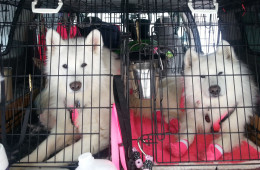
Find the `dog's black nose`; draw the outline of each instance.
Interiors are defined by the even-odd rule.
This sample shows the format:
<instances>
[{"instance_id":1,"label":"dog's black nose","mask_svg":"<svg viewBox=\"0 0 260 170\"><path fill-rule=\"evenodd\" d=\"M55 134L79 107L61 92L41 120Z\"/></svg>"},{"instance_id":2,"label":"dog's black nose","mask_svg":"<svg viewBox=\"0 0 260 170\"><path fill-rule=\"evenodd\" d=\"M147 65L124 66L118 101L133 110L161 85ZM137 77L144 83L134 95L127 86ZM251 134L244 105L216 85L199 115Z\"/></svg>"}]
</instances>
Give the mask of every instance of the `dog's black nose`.
<instances>
[{"instance_id":1,"label":"dog's black nose","mask_svg":"<svg viewBox=\"0 0 260 170\"><path fill-rule=\"evenodd\" d=\"M220 86L216 85L213 85L209 87L209 93L214 97L220 96L219 95L221 90Z\"/></svg>"},{"instance_id":2,"label":"dog's black nose","mask_svg":"<svg viewBox=\"0 0 260 170\"><path fill-rule=\"evenodd\" d=\"M80 90L82 85L81 82L77 81L73 81L75 82L70 83L70 87L73 91L77 91Z\"/></svg>"}]
</instances>

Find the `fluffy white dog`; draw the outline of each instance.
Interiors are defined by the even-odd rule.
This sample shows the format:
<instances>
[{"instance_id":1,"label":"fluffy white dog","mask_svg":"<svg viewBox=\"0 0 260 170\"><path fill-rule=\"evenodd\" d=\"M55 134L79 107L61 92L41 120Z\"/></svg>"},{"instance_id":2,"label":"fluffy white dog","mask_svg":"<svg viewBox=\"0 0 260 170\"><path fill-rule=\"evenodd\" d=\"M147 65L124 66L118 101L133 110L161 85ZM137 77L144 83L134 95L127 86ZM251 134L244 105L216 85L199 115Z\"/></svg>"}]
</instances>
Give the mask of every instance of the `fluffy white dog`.
<instances>
[{"instance_id":1,"label":"fluffy white dog","mask_svg":"<svg viewBox=\"0 0 260 170\"><path fill-rule=\"evenodd\" d=\"M249 122L250 118L253 114L253 108L256 103L257 88L254 81L245 65L238 60L233 49L228 42L224 41L217 49L215 53L203 56L199 56L196 52L190 49L186 52L184 61L185 66L184 77L185 94L186 104L186 115L180 122L180 138L179 142L173 143L171 145L172 154L177 157L184 155L188 149L189 145L194 141L194 135L199 132L204 133L208 133L212 131L219 132L219 134L209 146L205 153L200 154L200 158L204 160L217 160L226 152L231 152L232 148L237 147L244 138L245 124Z\"/></svg>"},{"instance_id":2,"label":"fluffy white dog","mask_svg":"<svg viewBox=\"0 0 260 170\"><path fill-rule=\"evenodd\" d=\"M40 117L40 121L50 130L50 134L47 139L40 144L31 154L23 158L20 162L42 162L46 160L49 162L58 162L53 165L60 165L67 164L73 161L77 161L79 155L86 152L90 152L94 154L108 147L109 143L109 113L113 99L111 90L112 86L112 78L111 74L116 74L120 66L119 60L116 60L115 54L103 46L102 36L98 30L93 30L86 38L82 38L63 40L57 32L49 29L46 35L47 55L48 60L45 67L45 71L48 76L46 86L43 92L38 97L38 101L44 110ZM49 158L52 154L56 154L53 157Z\"/></svg>"}]
</instances>

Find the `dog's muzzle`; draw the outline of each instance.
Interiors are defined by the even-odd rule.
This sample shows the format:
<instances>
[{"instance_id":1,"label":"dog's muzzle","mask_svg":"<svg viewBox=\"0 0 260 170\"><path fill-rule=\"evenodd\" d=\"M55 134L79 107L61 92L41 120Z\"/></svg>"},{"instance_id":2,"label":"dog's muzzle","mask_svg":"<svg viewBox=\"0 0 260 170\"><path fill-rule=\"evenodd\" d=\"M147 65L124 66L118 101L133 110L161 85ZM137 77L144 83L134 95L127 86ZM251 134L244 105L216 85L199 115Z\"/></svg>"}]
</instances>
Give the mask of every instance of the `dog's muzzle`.
<instances>
[{"instance_id":1,"label":"dog's muzzle","mask_svg":"<svg viewBox=\"0 0 260 170\"><path fill-rule=\"evenodd\" d=\"M70 86L71 90L76 91L80 90L82 85L82 83L78 81L73 81L75 82L70 83Z\"/></svg>"}]
</instances>

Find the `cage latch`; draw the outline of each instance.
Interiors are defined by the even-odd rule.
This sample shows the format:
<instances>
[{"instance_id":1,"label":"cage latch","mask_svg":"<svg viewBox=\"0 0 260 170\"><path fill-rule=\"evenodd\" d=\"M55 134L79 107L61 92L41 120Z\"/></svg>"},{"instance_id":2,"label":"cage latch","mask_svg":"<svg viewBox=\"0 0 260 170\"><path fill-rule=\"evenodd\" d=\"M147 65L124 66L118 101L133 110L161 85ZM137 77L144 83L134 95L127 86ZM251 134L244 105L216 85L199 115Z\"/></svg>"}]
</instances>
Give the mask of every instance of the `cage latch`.
<instances>
[{"instance_id":1,"label":"cage latch","mask_svg":"<svg viewBox=\"0 0 260 170\"><path fill-rule=\"evenodd\" d=\"M32 3L32 12L35 13L58 13L63 5L63 4L62 0L59 0L58 5L59 6L55 9L47 8L35 8L35 7L37 4L38 0L34 0Z\"/></svg>"}]
</instances>

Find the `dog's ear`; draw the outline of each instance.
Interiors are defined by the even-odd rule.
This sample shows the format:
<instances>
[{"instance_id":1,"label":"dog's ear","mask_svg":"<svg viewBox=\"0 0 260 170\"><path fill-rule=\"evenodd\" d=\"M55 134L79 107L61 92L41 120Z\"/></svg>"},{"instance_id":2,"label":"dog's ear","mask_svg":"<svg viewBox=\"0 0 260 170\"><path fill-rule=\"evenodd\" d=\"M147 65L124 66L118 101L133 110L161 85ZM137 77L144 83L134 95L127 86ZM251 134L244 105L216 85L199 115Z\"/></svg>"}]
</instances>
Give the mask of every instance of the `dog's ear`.
<instances>
[{"instance_id":1,"label":"dog's ear","mask_svg":"<svg viewBox=\"0 0 260 170\"><path fill-rule=\"evenodd\" d=\"M54 30L53 29L49 29L46 34L46 40L47 50L50 51L52 50L53 51L59 48L59 46L57 45L61 44L61 41L63 41L60 36L59 33L58 33Z\"/></svg>"},{"instance_id":2,"label":"dog's ear","mask_svg":"<svg viewBox=\"0 0 260 170\"><path fill-rule=\"evenodd\" d=\"M219 43L217 50L217 54L229 60L237 60L233 47L231 47L231 46L227 41L223 40Z\"/></svg>"},{"instance_id":3,"label":"dog's ear","mask_svg":"<svg viewBox=\"0 0 260 170\"><path fill-rule=\"evenodd\" d=\"M86 38L85 43L87 45L93 45L93 52L95 53L99 53L100 51L103 47L103 39L101 34L100 31L99 31L95 29L96 30L91 31Z\"/></svg>"},{"instance_id":4,"label":"dog's ear","mask_svg":"<svg viewBox=\"0 0 260 170\"><path fill-rule=\"evenodd\" d=\"M185 68L188 68L192 66L192 63L196 61L197 59L198 61L198 56L197 52L190 48L190 49L187 50L185 55L184 58L184 64Z\"/></svg>"}]
</instances>

